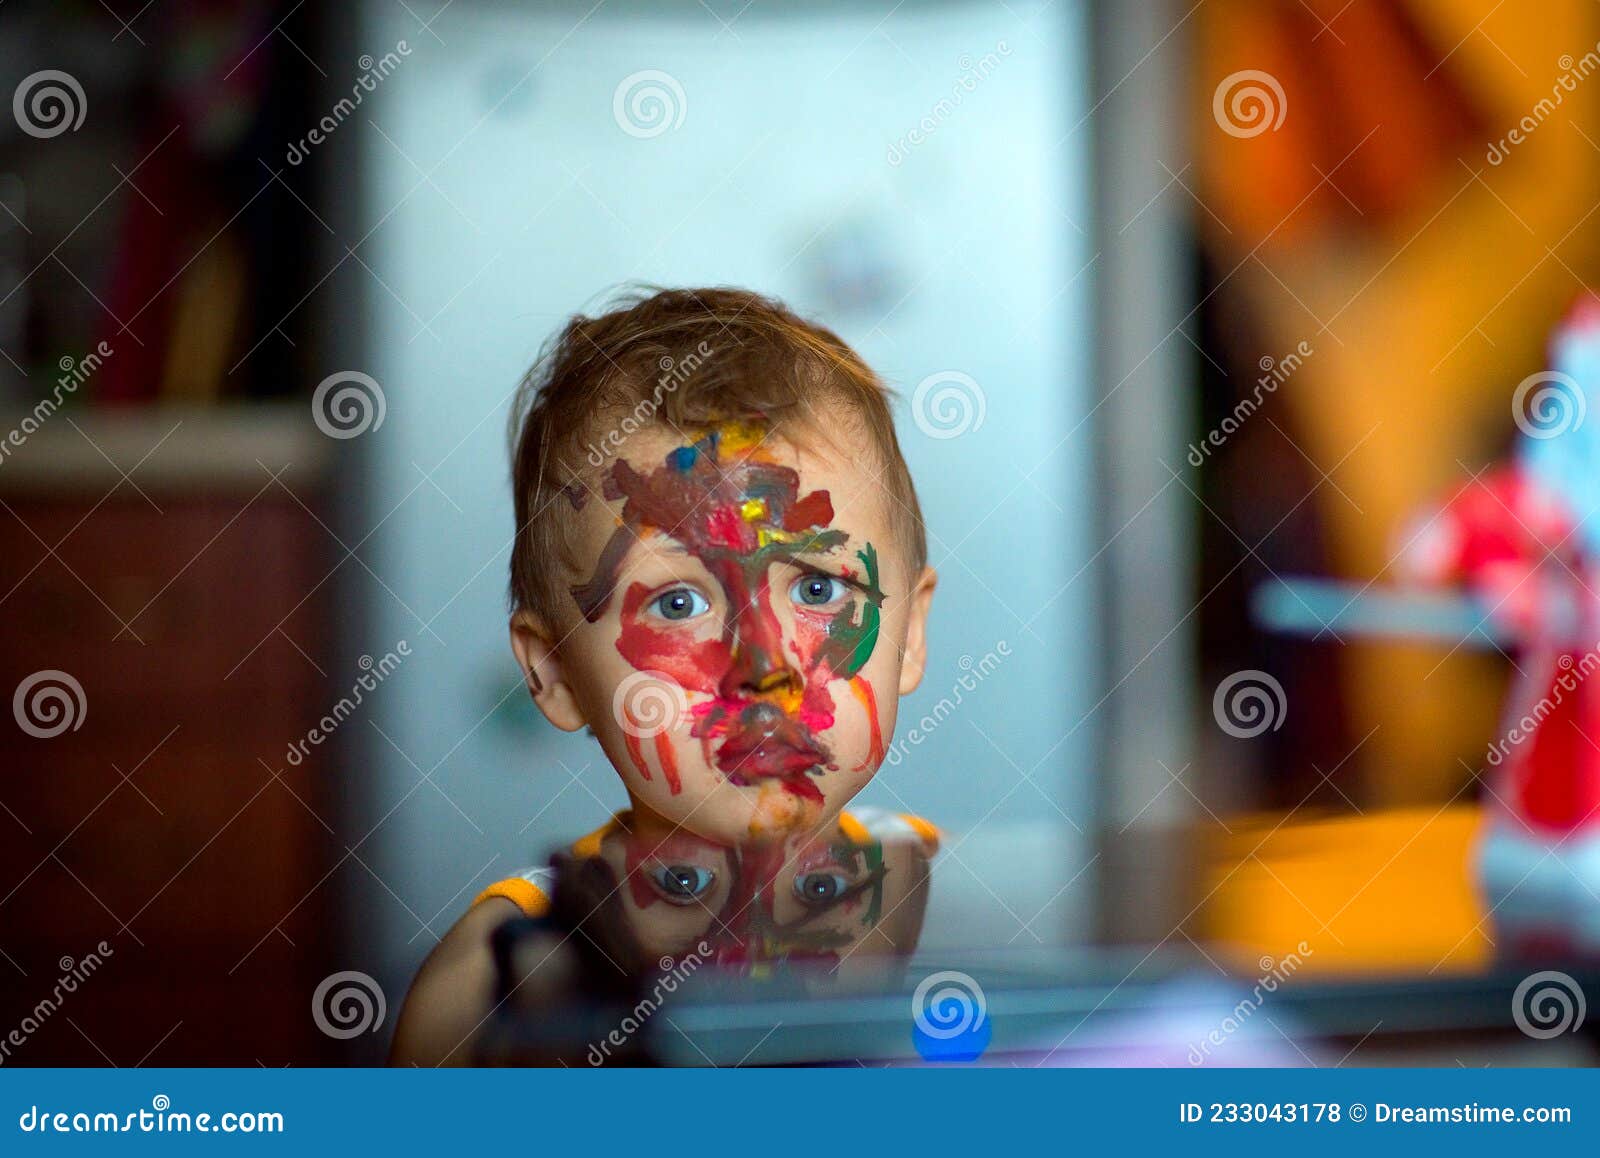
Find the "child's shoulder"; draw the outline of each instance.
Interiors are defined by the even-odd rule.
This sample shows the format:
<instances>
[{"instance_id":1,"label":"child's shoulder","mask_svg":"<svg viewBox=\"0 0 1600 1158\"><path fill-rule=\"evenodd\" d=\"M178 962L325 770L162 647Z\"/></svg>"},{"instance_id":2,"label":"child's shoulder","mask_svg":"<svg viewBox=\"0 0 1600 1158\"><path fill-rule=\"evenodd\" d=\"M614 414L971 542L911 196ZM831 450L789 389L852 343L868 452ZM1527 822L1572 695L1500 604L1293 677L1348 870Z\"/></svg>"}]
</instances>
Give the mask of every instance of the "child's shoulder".
<instances>
[{"instance_id":1,"label":"child's shoulder","mask_svg":"<svg viewBox=\"0 0 1600 1158\"><path fill-rule=\"evenodd\" d=\"M874 806L865 806L840 813L838 824L839 832L853 843L864 844L903 840L915 840L921 844L923 852L930 857L939 851L942 838L942 831L927 819L913 814L898 812Z\"/></svg>"},{"instance_id":2,"label":"child's shoulder","mask_svg":"<svg viewBox=\"0 0 1600 1158\"><path fill-rule=\"evenodd\" d=\"M498 898L510 901L520 909L523 915L532 918L542 917L548 912L555 883L555 870L550 867L531 867L491 884L475 897L468 909L475 909L491 899ZM627 827L628 813L622 812L615 815L599 827L572 843L569 850L573 856L582 859L598 856L604 838Z\"/></svg>"}]
</instances>

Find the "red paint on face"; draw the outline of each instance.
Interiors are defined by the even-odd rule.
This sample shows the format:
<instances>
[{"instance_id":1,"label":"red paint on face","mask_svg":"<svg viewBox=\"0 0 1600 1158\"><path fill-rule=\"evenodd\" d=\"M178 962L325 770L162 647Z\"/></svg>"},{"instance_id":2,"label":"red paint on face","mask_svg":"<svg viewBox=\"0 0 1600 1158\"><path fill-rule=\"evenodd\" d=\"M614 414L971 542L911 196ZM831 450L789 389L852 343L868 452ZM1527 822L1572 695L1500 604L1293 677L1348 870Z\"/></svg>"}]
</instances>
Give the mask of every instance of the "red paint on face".
<instances>
[{"instance_id":1,"label":"red paint on face","mask_svg":"<svg viewBox=\"0 0 1600 1158\"><path fill-rule=\"evenodd\" d=\"M625 728L624 733L624 740L630 759L644 780L649 782L652 777L640 746L639 739L632 731Z\"/></svg>"},{"instance_id":2,"label":"red paint on face","mask_svg":"<svg viewBox=\"0 0 1600 1158\"><path fill-rule=\"evenodd\" d=\"M745 966L761 957L763 931L773 927L775 920L774 886L784 865L785 855L782 845L765 846L751 845L740 848L739 864L724 911L728 916L716 923L707 938L712 948L712 959L720 966Z\"/></svg>"},{"instance_id":3,"label":"red paint on face","mask_svg":"<svg viewBox=\"0 0 1600 1158\"><path fill-rule=\"evenodd\" d=\"M825 491L814 491L792 504L784 514L783 523L785 529L789 531L801 531L814 526L827 526L832 520L834 514L829 493Z\"/></svg>"},{"instance_id":4,"label":"red paint on face","mask_svg":"<svg viewBox=\"0 0 1600 1158\"><path fill-rule=\"evenodd\" d=\"M664 621L652 619L646 609L652 592L645 584L635 583L624 596L621 618L621 634L617 643L618 650L636 669L658 671L670 677L686 690L715 695L718 691L719 676L730 664L728 645L723 639L697 640L688 632L666 626Z\"/></svg>"},{"instance_id":5,"label":"red paint on face","mask_svg":"<svg viewBox=\"0 0 1600 1158\"><path fill-rule=\"evenodd\" d=\"M869 681L859 676L851 679L850 684L851 689L865 710L869 723L870 733L869 754L867 762L857 767L857 771L874 771L883 763L885 752L878 715L875 693Z\"/></svg>"},{"instance_id":6,"label":"red paint on face","mask_svg":"<svg viewBox=\"0 0 1600 1158\"><path fill-rule=\"evenodd\" d=\"M624 864L630 895L637 908L644 909L658 902L666 903L653 882L653 871L656 866L688 865L707 868L714 873L724 871L724 864L731 861L731 850L706 841L683 830L676 831L655 843L636 837L627 837L624 844Z\"/></svg>"},{"instance_id":7,"label":"red paint on face","mask_svg":"<svg viewBox=\"0 0 1600 1158\"><path fill-rule=\"evenodd\" d=\"M652 617L648 609L654 590L642 583L633 584L624 596L618 650L636 669L662 672L686 689L712 697L693 706L695 721L691 734L701 739L707 761L738 782L770 775L782 776L794 794L819 801L822 795L804 774L827 759L815 737L834 725L834 704L826 686L830 673L819 671L813 654L825 638L812 623L806 633L811 649L792 645L805 676L785 659L782 629L772 608L768 576L761 574L752 587L741 567L719 567L721 583L730 600L730 611L720 639L696 639L691 631ZM768 703L768 710L751 712L754 703ZM712 740L722 741L713 755Z\"/></svg>"},{"instance_id":8,"label":"red paint on face","mask_svg":"<svg viewBox=\"0 0 1600 1158\"><path fill-rule=\"evenodd\" d=\"M827 753L815 738L834 727L837 707L827 684L838 676L823 659L831 615L795 608L795 638L787 644L773 605L769 576L764 572L751 576L738 560L716 560L712 572L727 597L729 608L720 638L696 638L691 631L650 616L651 587L634 583L624 596L618 650L635 668L662 672L686 689L712 697L695 705L693 734L703 740L709 762L737 781L772 775L781 776L796 795L821 801L813 783L803 777L807 770L827 763ZM711 740L722 741L712 756Z\"/></svg>"},{"instance_id":9,"label":"red paint on face","mask_svg":"<svg viewBox=\"0 0 1600 1158\"><path fill-rule=\"evenodd\" d=\"M662 766L663 774L672 795L677 796L681 791L682 786L677 766L670 733L663 731L655 736L655 746L658 759Z\"/></svg>"},{"instance_id":10,"label":"red paint on face","mask_svg":"<svg viewBox=\"0 0 1600 1158\"><path fill-rule=\"evenodd\" d=\"M717 692L725 699L736 700L751 694L780 689L792 690L799 682L798 675L789 665L783 652L782 628L772 607L769 578L765 565L753 574L750 566L741 558L724 558L712 561L708 568L729 602L726 632L732 661L722 673Z\"/></svg>"}]
</instances>

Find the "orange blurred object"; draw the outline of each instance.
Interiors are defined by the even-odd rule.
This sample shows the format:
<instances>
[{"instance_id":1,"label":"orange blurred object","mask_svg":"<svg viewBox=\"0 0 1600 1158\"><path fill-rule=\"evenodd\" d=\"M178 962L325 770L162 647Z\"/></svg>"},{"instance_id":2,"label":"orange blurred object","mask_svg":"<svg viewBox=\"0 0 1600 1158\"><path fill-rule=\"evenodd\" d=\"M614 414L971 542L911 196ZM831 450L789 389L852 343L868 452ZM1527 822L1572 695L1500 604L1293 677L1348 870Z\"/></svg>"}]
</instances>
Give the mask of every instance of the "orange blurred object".
<instances>
[{"instance_id":1,"label":"orange blurred object","mask_svg":"<svg viewBox=\"0 0 1600 1158\"><path fill-rule=\"evenodd\" d=\"M1380 226L1431 198L1441 179L1460 181L1457 158L1482 141L1486 119L1445 46L1431 44L1407 4L1396 0L1360 0L1353 4L1311 0L1224 0L1201 26L1197 114L1224 127L1225 136L1214 134L1212 123L1202 124L1204 199L1241 238L1287 242L1339 227Z\"/></svg>"},{"instance_id":2,"label":"orange blurred object","mask_svg":"<svg viewBox=\"0 0 1600 1158\"><path fill-rule=\"evenodd\" d=\"M1242 974L1266 969L1264 962L1298 952L1304 963L1298 972L1329 978L1352 973L1419 973L1427 975L1472 972L1486 967L1492 954L1488 918L1471 880L1472 849L1483 823L1481 810L1474 805L1448 805L1288 823L1269 817L1251 818L1211 840L1207 853L1209 897L1200 915L1203 933Z\"/></svg>"}]
</instances>

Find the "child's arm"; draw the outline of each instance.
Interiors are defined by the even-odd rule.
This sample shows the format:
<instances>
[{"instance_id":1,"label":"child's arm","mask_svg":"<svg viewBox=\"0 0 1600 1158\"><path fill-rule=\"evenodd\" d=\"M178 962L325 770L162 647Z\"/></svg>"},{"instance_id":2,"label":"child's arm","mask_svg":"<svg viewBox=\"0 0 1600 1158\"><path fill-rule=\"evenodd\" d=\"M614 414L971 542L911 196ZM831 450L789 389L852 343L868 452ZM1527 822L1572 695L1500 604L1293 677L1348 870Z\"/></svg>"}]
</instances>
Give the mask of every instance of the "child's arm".
<instances>
[{"instance_id":1,"label":"child's arm","mask_svg":"<svg viewBox=\"0 0 1600 1158\"><path fill-rule=\"evenodd\" d=\"M522 915L518 906L503 897L488 897L462 916L427 957L408 993L400 1013L391 1052L391 1065L468 1065L473 1061L474 1044L494 1005L495 965L490 938L499 926Z\"/></svg>"}]
</instances>

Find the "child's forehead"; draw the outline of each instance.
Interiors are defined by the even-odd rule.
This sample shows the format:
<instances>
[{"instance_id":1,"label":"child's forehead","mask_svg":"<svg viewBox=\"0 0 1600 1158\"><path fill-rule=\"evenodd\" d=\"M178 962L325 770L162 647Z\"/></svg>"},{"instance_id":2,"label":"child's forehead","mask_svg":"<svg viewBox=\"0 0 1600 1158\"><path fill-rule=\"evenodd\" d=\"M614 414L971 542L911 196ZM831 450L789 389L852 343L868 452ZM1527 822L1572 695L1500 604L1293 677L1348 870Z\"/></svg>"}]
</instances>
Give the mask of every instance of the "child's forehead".
<instances>
[{"instance_id":1,"label":"child's forehead","mask_svg":"<svg viewBox=\"0 0 1600 1158\"><path fill-rule=\"evenodd\" d=\"M580 571L594 563L623 519L625 499L610 482L620 476L654 479L695 470L681 505L690 518L705 515L734 494L755 500L776 475L793 472L796 499L822 491L833 511L829 525L855 538L882 540L890 531L887 491L878 476L877 454L872 447L854 445L855 439L806 431L794 438L771 428L729 428L715 432L678 430L658 425L640 429L615 448L596 442L592 446L610 451L596 467L593 454L581 477L567 488L572 501L563 503L572 531L568 538ZM658 546L672 550L672 526L635 526L642 533L653 529Z\"/></svg>"}]
</instances>

